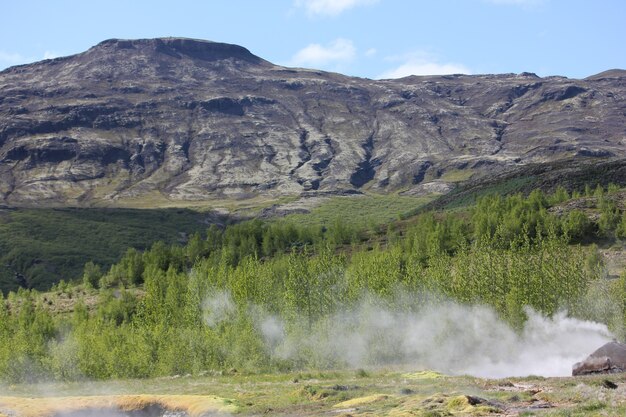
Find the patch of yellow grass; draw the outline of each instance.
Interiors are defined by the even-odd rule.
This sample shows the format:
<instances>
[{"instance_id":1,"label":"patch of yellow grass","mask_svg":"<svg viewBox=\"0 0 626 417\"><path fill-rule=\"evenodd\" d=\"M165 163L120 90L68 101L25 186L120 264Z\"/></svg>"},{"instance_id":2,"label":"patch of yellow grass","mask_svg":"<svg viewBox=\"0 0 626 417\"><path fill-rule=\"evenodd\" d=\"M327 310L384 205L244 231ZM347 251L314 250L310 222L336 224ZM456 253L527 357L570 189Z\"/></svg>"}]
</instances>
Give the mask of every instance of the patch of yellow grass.
<instances>
[{"instance_id":1,"label":"patch of yellow grass","mask_svg":"<svg viewBox=\"0 0 626 417\"><path fill-rule=\"evenodd\" d=\"M440 373L433 371L427 370L423 370L425 371L421 371L410 373L406 373L401 375L405 378L414 379L438 379L444 377L444 375Z\"/></svg>"},{"instance_id":2,"label":"patch of yellow grass","mask_svg":"<svg viewBox=\"0 0 626 417\"><path fill-rule=\"evenodd\" d=\"M360 397L338 403L333 406L335 408L351 408L386 400L390 398L390 395L378 394L368 396Z\"/></svg>"},{"instance_id":3,"label":"patch of yellow grass","mask_svg":"<svg viewBox=\"0 0 626 417\"><path fill-rule=\"evenodd\" d=\"M111 409L125 411L139 410L155 405L171 411L183 411L194 417L216 412L221 413L231 413L237 411L237 407L228 400L217 396L185 395L114 395L110 396L55 397L30 398L20 397L0 397L0 408L12 415L14 414L20 417L46 417L61 413L74 412L87 409Z\"/></svg>"},{"instance_id":4,"label":"patch of yellow grass","mask_svg":"<svg viewBox=\"0 0 626 417\"><path fill-rule=\"evenodd\" d=\"M501 410L490 406L486 404L472 404L469 397L465 395L450 395L438 393L424 399L415 396L407 400L400 406L388 414L389 417L402 417L410 415L418 415L429 412L433 415L464 416L483 416L501 413Z\"/></svg>"}]
</instances>

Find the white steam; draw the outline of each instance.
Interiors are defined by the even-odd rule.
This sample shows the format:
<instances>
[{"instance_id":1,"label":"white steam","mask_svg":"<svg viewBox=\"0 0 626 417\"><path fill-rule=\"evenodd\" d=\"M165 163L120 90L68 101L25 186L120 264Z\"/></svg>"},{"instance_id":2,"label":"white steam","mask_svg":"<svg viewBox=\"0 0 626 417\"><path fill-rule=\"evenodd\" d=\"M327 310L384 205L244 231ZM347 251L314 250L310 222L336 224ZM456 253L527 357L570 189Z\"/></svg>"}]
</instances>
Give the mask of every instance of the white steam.
<instances>
[{"instance_id":1,"label":"white steam","mask_svg":"<svg viewBox=\"0 0 626 417\"><path fill-rule=\"evenodd\" d=\"M613 338L604 324L569 318L564 311L549 319L529 309L527 313L528 319L523 330L518 333L498 318L492 309L482 306L465 306L450 302L421 308L418 312L394 311L369 302L349 311L335 314L310 326L306 320L288 324L274 316L255 313L258 319L257 327L265 339L268 350L275 358L299 361L320 366L347 365L355 367L394 365L431 369L450 374L467 374L480 377L495 378L532 375L551 376L571 376L571 366Z\"/></svg>"},{"instance_id":2,"label":"white steam","mask_svg":"<svg viewBox=\"0 0 626 417\"><path fill-rule=\"evenodd\" d=\"M236 306L229 292L225 291L216 291L204 300L202 307L204 322L210 327L215 327L221 323L229 320L233 318L236 312Z\"/></svg>"}]
</instances>

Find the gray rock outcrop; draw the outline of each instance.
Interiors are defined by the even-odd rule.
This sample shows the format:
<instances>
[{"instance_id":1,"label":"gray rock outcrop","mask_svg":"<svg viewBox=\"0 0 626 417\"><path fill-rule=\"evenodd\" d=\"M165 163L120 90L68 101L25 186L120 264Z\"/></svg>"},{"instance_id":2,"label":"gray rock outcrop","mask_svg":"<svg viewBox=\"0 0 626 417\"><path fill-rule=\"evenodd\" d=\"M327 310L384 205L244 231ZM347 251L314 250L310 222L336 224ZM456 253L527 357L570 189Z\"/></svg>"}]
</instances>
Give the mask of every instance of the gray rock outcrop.
<instances>
[{"instance_id":1,"label":"gray rock outcrop","mask_svg":"<svg viewBox=\"0 0 626 417\"><path fill-rule=\"evenodd\" d=\"M626 371L626 344L615 342L609 342L601 347L590 355L584 361L574 364L572 372L573 376L581 375L615 373Z\"/></svg>"},{"instance_id":2,"label":"gray rock outcrop","mask_svg":"<svg viewBox=\"0 0 626 417\"><path fill-rule=\"evenodd\" d=\"M107 40L81 54L10 68L0 73L0 204L19 206L29 205L160 204L164 202L264 196L296 195L313 191L339 193L369 189L382 192L401 191L463 170L475 176L525 164L569 158L626 158L626 71L614 70L581 81L558 77L539 78L533 74L427 76L377 81L314 70L287 68L267 62L240 46L189 39L166 38L138 40Z\"/></svg>"}]
</instances>

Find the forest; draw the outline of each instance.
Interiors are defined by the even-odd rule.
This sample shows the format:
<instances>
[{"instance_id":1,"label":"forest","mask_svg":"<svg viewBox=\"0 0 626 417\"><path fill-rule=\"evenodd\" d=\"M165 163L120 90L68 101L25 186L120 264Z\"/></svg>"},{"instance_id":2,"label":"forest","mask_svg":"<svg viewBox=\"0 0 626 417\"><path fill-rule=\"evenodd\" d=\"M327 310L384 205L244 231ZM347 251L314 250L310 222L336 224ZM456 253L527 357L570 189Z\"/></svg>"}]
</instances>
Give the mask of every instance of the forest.
<instances>
[{"instance_id":1,"label":"forest","mask_svg":"<svg viewBox=\"0 0 626 417\"><path fill-rule=\"evenodd\" d=\"M59 282L48 292L20 288L2 296L0 303L0 378L7 382L155 377L186 374L197 375L228 370L258 372L340 368L352 365L344 356L325 354L307 335L327 335L340 318L365 308L419 314L426 306L453 304L487 306L512 329L520 332L532 311L548 317L565 311L568 316L606 324L614 335L623 340L626 335L626 274L609 278L597 245L620 244L626 237L626 212L619 206L624 190L612 185L569 192L562 188L549 195L537 190L527 195L485 195L467 208L425 212L381 226L362 228L338 220L330 226L306 225L288 220L252 220L223 227L211 226L203 233L194 233L185 244L154 242L147 250L127 249L120 261L107 268L91 261L85 264L81 282ZM383 342L375 333L368 336L364 365L371 366L400 363L406 359L399 351L372 348ZM56 311L58 299L70 300L71 309ZM344 328L359 328L364 322L344 319ZM557 210L573 202L579 203L573 209Z\"/></svg>"}]
</instances>

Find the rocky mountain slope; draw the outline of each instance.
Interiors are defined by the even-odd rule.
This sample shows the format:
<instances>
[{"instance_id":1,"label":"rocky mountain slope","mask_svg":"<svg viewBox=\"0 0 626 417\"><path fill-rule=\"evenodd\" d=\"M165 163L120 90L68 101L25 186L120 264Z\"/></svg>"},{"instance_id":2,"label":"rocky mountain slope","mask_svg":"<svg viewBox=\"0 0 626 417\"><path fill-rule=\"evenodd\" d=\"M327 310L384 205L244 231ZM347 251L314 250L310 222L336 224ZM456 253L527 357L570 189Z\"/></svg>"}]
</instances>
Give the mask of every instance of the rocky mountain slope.
<instances>
[{"instance_id":1,"label":"rocky mountain slope","mask_svg":"<svg viewBox=\"0 0 626 417\"><path fill-rule=\"evenodd\" d=\"M138 40L107 40L80 54L7 69L0 73L0 203L15 206L51 205L160 204L164 202L370 190L385 192L427 187L432 181L440 189L447 179L483 175L533 163L578 158L626 158L626 71L613 70L582 80L554 77L540 78L531 74L429 76L377 81L312 70L287 68L262 60L241 46L179 38Z\"/></svg>"}]
</instances>

